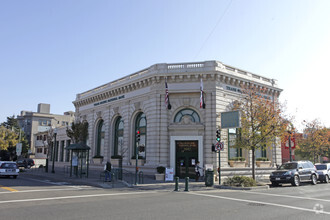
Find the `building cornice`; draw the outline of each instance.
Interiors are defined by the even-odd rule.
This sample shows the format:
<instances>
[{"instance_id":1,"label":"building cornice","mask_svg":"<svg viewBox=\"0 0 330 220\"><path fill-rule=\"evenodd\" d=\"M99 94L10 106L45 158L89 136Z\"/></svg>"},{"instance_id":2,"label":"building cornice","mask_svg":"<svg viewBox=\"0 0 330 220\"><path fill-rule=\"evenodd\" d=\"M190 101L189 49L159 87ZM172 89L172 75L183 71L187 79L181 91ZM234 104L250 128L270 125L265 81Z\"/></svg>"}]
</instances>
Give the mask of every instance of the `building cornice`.
<instances>
[{"instance_id":1,"label":"building cornice","mask_svg":"<svg viewBox=\"0 0 330 220\"><path fill-rule=\"evenodd\" d=\"M153 85L153 84L162 82L166 77L168 82L183 82L186 80L198 82L201 77L205 80L219 81L225 84L236 86L243 86L249 83L261 89L265 89L268 94L272 94L278 96L282 90L277 87L277 80L267 78L227 65L225 65L218 61L204 61L206 62L183 63L165 64L167 63L153 65L150 67L103 85L79 94L77 94L76 99L73 103L76 108L113 97L119 96L126 93Z\"/></svg>"}]
</instances>

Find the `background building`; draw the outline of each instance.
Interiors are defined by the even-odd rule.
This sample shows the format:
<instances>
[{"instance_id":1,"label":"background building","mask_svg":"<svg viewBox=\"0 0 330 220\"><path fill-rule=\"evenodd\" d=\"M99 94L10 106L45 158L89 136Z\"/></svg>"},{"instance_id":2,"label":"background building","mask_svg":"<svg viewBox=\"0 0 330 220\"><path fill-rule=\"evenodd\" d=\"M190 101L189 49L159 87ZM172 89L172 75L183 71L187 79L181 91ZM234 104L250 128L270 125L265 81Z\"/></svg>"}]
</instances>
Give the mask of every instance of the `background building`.
<instances>
[{"instance_id":1,"label":"background building","mask_svg":"<svg viewBox=\"0 0 330 220\"><path fill-rule=\"evenodd\" d=\"M130 161L135 154L137 145L142 146L140 155L144 169L153 168L160 165L174 168L176 176L194 176L194 165L198 160L202 165L209 164L216 168L219 160L218 155L212 152L211 147L215 140L216 131L220 126L220 113L231 110L233 102L241 97L241 87L249 83L268 91L264 95L271 99L277 98L282 90L278 88L276 80L264 77L215 61L206 61L193 63L155 64L148 68L82 93L78 94L74 103L76 110L76 119L82 121L86 120L89 124L89 135L88 144L91 148L91 157L103 157L104 161L111 160L119 155L123 157L123 163L127 166L135 166L135 161ZM232 148L230 144L236 133L236 129L222 129L221 136L225 144L225 149L221 154L221 167L228 167L229 158L240 156L247 158L246 166L251 166L251 153L245 150ZM267 146L263 151L257 151L257 155L269 158L273 164L281 164L281 146L279 140L271 146ZM140 131L140 142L137 142L137 131ZM166 81L168 86L166 90Z\"/></svg>"},{"instance_id":2,"label":"background building","mask_svg":"<svg viewBox=\"0 0 330 220\"><path fill-rule=\"evenodd\" d=\"M45 143L46 139L47 131L52 128L65 127L69 126L74 120L74 112L70 111L66 112L62 115L52 114L50 112L50 104L39 103L37 112L25 111L21 111L21 115L17 117L20 126L25 133L30 147L30 154L33 155L37 154L38 155L44 157L44 155L47 155L47 149L45 149Z\"/></svg>"}]
</instances>

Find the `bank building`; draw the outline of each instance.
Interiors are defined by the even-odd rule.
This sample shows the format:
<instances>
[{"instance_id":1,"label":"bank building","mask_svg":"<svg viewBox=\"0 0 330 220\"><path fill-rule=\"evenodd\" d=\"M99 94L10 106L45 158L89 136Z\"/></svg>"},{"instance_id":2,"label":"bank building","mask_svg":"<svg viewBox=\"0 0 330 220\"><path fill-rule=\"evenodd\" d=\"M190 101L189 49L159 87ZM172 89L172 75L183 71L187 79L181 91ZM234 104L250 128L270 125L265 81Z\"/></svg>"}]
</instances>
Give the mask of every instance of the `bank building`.
<instances>
[{"instance_id":1,"label":"bank building","mask_svg":"<svg viewBox=\"0 0 330 220\"><path fill-rule=\"evenodd\" d=\"M218 168L219 154L212 152L212 145L216 140L216 132L220 125L220 113L230 111L232 105L241 95L241 87L249 83L266 90L266 96L278 98L282 90L277 86L277 81L224 64L218 61L206 61L204 62L180 63L169 64L165 63L155 64L147 68L87 91L77 94L74 104L76 113L76 120L87 121L89 125L87 145L91 146L90 157L91 163L104 163L110 160L116 167L116 158L122 157L123 166L129 169L135 170L135 159L136 151L139 151L139 169L147 173L155 173L158 166L173 168L176 176L183 177L187 176L194 177L194 166L198 160L202 166L209 165ZM232 147L232 143L235 137L236 129L221 129L221 139L224 143L224 149L220 154L221 167L226 168L230 167L229 160L234 157L246 157L243 167L251 167L251 151ZM272 145L256 152L256 157L267 157L270 161L270 166L281 163L281 152L280 141L275 141ZM104 158L101 162L93 161L97 158Z\"/></svg>"}]
</instances>

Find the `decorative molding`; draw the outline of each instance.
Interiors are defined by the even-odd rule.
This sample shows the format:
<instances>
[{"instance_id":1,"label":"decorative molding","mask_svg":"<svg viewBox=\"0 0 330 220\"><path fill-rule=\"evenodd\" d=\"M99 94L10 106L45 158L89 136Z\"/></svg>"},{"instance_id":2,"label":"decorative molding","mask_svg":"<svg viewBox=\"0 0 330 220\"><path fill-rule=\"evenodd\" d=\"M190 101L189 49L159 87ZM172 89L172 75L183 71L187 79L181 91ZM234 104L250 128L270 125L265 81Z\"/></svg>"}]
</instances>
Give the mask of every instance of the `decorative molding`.
<instances>
[{"instance_id":1,"label":"decorative molding","mask_svg":"<svg viewBox=\"0 0 330 220\"><path fill-rule=\"evenodd\" d=\"M141 109L141 103L139 102L135 103L134 104L135 110L137 110Z\"/></svg>"},{"instance_id":2,"label":"decorative molding","mask_svg":"<svg viewBox=\"0 0 330 220\"><path fill-rule=\"evenodd\" d=\"M138 72L101 86L83 93L77 94L76 99L73 103L76 108L119 95L149 86L155 83L160 83L166 75L168 82L178 81L176 82L193 81L198 81L201 76L206 82L206 79L211 79L218 80L227 84L237 86L244 85L248 82L251 82L255 85L264 87L274 91L277 97L282 90L277 87L277 80L267 78L223 64L218 61L206 61L204 62L168 64L157 64Z\"/></svg>"},{"instance_id":3,"label":"decorative molding","mask_svg":"<svg viewBox=\"0 0 330 220\"><path fill-rule=\"evenodd\" d=\"M119 110L119 107L115 107L111 109L113 109L113 114L118 114Z\"/></svg>"},{"instance_id":4,"label":"decorative molding","mask_svg":"<svg viewBox=\"0 0 330 220\"><path fill-rule=\"evenodd\" d=\"M185 106L189 106L190 104L190 98L183 98L183 105Z\"/></svg>"},{"instance_id":5,"label":"decorative molding","mask_svg":"<svg viewBox=\"0 0 330 220\"><path fill-rule=\"evenodd\" d=\"M97 118L101 118L102 116L102 112L100 111L99 110L96 114Z\"/></svg>"}]
</instances>

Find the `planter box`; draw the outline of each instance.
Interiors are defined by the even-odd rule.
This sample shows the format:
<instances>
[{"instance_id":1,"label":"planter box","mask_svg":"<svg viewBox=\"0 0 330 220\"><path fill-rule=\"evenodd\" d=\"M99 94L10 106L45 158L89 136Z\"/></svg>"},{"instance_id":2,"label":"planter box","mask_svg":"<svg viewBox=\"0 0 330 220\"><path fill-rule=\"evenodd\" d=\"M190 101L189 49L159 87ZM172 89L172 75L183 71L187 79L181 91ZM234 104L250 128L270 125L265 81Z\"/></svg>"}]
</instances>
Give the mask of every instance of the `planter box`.
<instances>
[{"instance_id":1,"label":"planter box","mask_svg":"<svg viewBox=\"0 0 330 220\"><path fill-rule=\"evenodd\" d=\"M111 159L111 164L114 166L119 166L120 159Z\"/></svg>"},{"instance_id":2,"label":"planter box","mask_svg":"<svg viewBox=\"0 0 330 220\"><path fill-rule=\"evenodd\" d=\"M101 164L103 162L103 158L92 158L94 164Z\"/></svg>"},{"instance_id":3,"label":"planter box","mask_svg":"<svg viewBox=\"0 0 330 220\"><path fill-rule=\"evenodd\" d=\"M229 161L230 167L236 167L241 168L245 167L246 161Z\"/></svg>"},{"instance_id":4,"label":"planter box","mask_svg":"<svg viewBox=\"0 0 330 220\"><path fill-rule=\"evenodd\" d=\"M164 181L165 179L165 174L163 173L161 174L155 174L155 180L158 181Z\"/></svg>"},{"instance_id":5,"label":"planter box","mask_svg":"<svg viewBox=\"0 0 330 220\"><path fill-rule=\"evenodd\" d=\"M257 167L266 168L271 166L271 161L256 161L256 163Z\"/></svg>"},{"instance_id":6,"label":"planter box","mask_svg":"<svg viewBox=\"0 0 330 220\"><path fill-rule=\"evenodd\" d=\"M144 164L144 159L138 159L138 166L143 166ZM135 165L136 163L136 159L131 159L131 165Z\"/></svg>"}]
</instances>

